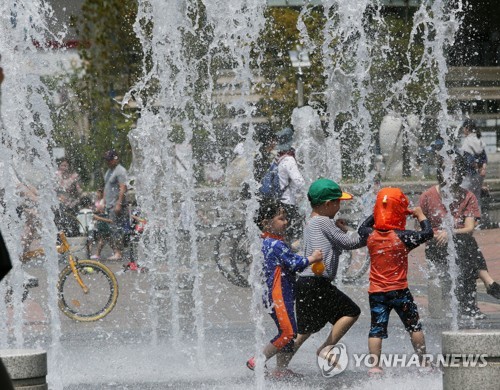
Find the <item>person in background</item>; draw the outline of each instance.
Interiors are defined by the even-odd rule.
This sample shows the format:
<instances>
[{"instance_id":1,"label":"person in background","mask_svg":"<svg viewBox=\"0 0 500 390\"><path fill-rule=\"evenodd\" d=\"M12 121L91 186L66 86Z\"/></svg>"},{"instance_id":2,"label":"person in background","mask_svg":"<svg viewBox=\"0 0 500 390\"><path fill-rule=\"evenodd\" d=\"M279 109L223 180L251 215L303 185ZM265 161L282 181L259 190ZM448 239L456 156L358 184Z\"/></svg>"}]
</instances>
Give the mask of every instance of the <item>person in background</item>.
<instances>
[{"instance_id":1,"label":"person in background","mask_svg":"<svg viewBox=\"0 0 500 390\"><path fill-rule=\"evenodd\" d=\"M96 250L95 254L91 256L91 259L100 260L102 251L106 242L110 240L111 230L109 225L111 220L107 216L104 198L104 193L103 189L97 189L96 192L96 198L94 202L93 212L94 226L93 238L96 243Z\"/></svg>"},{"instance_id":2,"label":"person in background","mask_svg":"<svg viewBox=\"0 0 500 390\"><path fill-rule=\"evenodd\" d=\"M254 158L254 176L256 181L260 182L274 159L276 156L275 149L277 141L277 137L275 133L267 123L256 125L254 139L259 145L258 153Z\"/></svg>"},{"instance_id":3,"label":"person in background","mask_svg":"<svg viewBox=\"0 0 500 390\"><path fill-rule=\"evenodd\" d=\"M421 194L419 204L423 211L428 217L434 231L434 238L426 244L426 257L437 272L441 280L446 280L448 273L448 240L452 239L455 247L456 261L458 267L457 286L455 291L459 305L459 315L464 319L483 319L487 316L481 312L477 306L476 299L476 279L480 278L484 283L487 293L500 300L500 285L493 280L488 271L485 259L473 235L476 219L480 217L480 213L476 198L473 193L461 187L465 163L460 155L457 155L452 170L451 184L445 180L443 172L444 166L442 160L437 171L438 184L428 189ZM449 237L445 224L446 218L448 212L445 206L445 201L451 201L449 208L453 220L452 237Z\"/></svg>"},{"instance_id":4,"label":"person in background","mask_svg":"<svg viewBox=\"0 0 500 390\"><path fill-rule=\"evenodd\" d=\"M127 236L129 249L129 261L124 267L126 271L148 272L148 270L146 267L139 265L138 260L138 245L141 237L146 227L147 221L143 214L141 209L138 205L136 201L132 202L130 217L130 230Z\"/></svg>"},{"instance_id":5,"label":"person in background","mask_svg":"<svg viewBox=\"0 0 500 390\"><path fill-rule=\"evenodd\" d=\"M470 191L476 196L479 208L481 209L481 191L486 173L487 163L488 162L484 143L481 139L481 134L474 121L469 119L463 122L462 129L464 137L461 148L461 151L465 160L465 170L462 185L465 189Z\"/></svg>"},{"instance_id":6,"label":"person in background","mask_svg":"<svg viewBox=\"0 0 500 390\"><path fill-rule=\"evenodd\" d=\"M277 133L277 154L275 161L278 165L278 173L280 181L280 185L283 192L280 202L284 205L289 222L289 226L287 230L287 236L292 243L302 237L302 222L303 216L300 214L298 206L300 200L304 197L305 188L305 181L299 169L295 156L295 150L292 146L294 130L290 127L286 127L281 131Z\"/></svg>"},{"instance_id":7,"label":"person in background","mask_svg":"<svg viewBox=\"0 0 500 390\"><path fill-rule=\"evenodd\" d=\"M107 162L108 169L105 174L104 179L105 184L104 189L104 197L106 209L109 219L113 222L110 226L111 230L111 238L110 243L114 253L108 260L118 261L122 260L124 237L129 228L129 216L128 207L126 199L127 185L127 171L119 162L119 156L115 150L109 150L104 154L103 159Z\"/></svg>"},{"instance_id":8,"label":"person in background","mask_svg":"<svg viewBox=\"0 0 500 390\"><path fill-rule=\"evenodd\" d=\"M245 143L241 142L236 145L233 151L234 157L232 161L228 165L226 169L225 182L226 187L240 189L240 195L242 199L248 199L250 196L249 186L248 182L252 177L252 173L251 168L245 155L244 144Z\"/></svg>"},{"instance_id":9,"label":"person in background","mask_svg":"<svg viewBox=\"0 0 500 390\"><path fill-rule=\"evenodd\" d=\"M76 217L79 211L80 199L83 191L80 185L80 179L78 174L72 170L68 158L61 158L58 162L58 169L56 172L56 191L59 202L59 209L55 211L56 221L58 228L65 231L66 235L70 237L77 236L79 233L79 226Z\"/></svg>"}]
</instances>

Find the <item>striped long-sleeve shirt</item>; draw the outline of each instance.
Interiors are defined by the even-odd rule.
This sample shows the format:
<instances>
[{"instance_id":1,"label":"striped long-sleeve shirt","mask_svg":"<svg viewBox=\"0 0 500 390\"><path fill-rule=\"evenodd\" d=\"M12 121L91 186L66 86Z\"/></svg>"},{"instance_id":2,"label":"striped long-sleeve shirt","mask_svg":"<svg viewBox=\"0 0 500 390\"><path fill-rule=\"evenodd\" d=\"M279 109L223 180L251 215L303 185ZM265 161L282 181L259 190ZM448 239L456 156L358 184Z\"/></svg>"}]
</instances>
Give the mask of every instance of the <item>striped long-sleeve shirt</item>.
<instances>
[{"instance_id":1,"label":"striped long-sleeve shirt","mask_svg":"<svg viewBox=\"0 0 500 390\"><path fill-rule=\"evenodd\" d=\"M350 250L362 247L366 245L366 240L361 239L359 235L355 234L347 234L337 227L334 220L324 216L314 216L307 223L304 230L304 254L306 257L311 255L313 251L317 249L322 250L325 266L325 270L322 275L315 275L309 267L302 272L300 276L309 276L328 277L332 282L336 278L339 262L339 257L343 250Z\"/></svg>"}]
</instances>

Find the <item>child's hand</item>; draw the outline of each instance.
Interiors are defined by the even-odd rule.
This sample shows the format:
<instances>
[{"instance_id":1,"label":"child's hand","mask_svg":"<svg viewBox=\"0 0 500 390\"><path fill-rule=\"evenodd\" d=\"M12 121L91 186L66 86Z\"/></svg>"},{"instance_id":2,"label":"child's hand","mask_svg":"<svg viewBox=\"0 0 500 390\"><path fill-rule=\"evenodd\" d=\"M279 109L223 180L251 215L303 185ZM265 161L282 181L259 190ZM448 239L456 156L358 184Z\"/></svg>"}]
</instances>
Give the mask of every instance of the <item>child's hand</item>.
<instances>
[{"instance_id":1,"label":"child's hand","mask_svg":"<svg viewBox=\"0 0 500 390\"><path fill-rule=\"evenodd\" d=\"M434 238L436 241L438 246L443 246L447 244L448 240L448 236L447 231L443 230L439 230L434 234Z\"/></svg>"},{"instance_id":2,"label":"child's hand","mask_svg":"<svg viewBox=\"0 0 500 390\"><path fill-rule=\"evenodd\" d=\"M310 264L317 262L319 262L323 260L323 254L321 250L314 250L310 256L308 258Z\"/></svg>"},{"instance_id":3,"label":"child's hand","mask_svg":"<svg viewBox=\"0 0 500 390\"><path fill-rule=\"evenodd\" d=\"M335 222L336 226L340 229L345 233L348 231L348 227L347 222L345 219L337 219Z\"/></svg>"},{"instance_id":4,"label":"child's hand","mask_svg":"<svg viewBox=\"0 0 500 390\"><path fill-rule=\"evenodd\" d=\"M426 217L421 208L417 206L413 210L409 210L411 211L411 215L419 221L426 219Z\"/></svg>"}]
</instances>

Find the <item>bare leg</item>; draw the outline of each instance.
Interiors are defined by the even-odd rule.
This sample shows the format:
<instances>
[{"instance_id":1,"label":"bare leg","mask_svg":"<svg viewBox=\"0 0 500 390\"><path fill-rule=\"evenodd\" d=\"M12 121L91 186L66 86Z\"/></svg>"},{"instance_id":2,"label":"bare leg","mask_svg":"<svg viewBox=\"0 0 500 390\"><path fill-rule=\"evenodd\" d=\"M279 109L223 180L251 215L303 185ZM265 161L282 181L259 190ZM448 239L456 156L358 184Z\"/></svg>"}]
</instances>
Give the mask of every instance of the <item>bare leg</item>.
<instances>
[{"instance_id":1,"label":"bare leg","mask_svg":"<svg viewBox=\"0 0 500 390\"><path fill-rule=\"evenodd\" d=\"M494 281L492 277L490 275L487 270L480 270L478 276L480 280L484 283L485 287L489 287Z\"/></svg>"},{"instance_id":2,"label":"bare leg","mask_svg":"<svg viewBox=\"0 0 500 390\"><path fill-rule=\"evenodd\" d=\"M296 353L301 346L311 335L311 333L307 333L309 334L298 334L294 342L294 353Z\"/></svg>"},{"instance_id":3,"label":"bare leg","mask_svg":"<svg viewBox=\"0 0 500 390\"><path fill-rule=\"evenodd\" d=\"M370 354L371 355L375 357L375 361L373 362L374 366L369 371L370 374L378 374L383 373L382 369L379 365L382 346L382 339L380 338L373 337L369 337L368 341L368 345Z\"/></svg>"},{"instance_id":4,"label":"bare leg","mask_svg":"<svg viewBox=\"0 0 500 390\"><path fill-rule=\"evenodd\" d=\"M263 353L266 358L266 361L273 357L275 355L279 352L279 349L276 347L271 343L269 343L264 349Z\"/></svg>"},{"instance_id":5,"label":"bare leg","mask_svg":"<svg viewBox=\"0 0 500 390\"><path fill-rule=\"evenodd\" d=\"M415 351L419 357L419 362L422 363L423 356L426 352L425 338L424 335L423 331L417 331L415 332L410 332L410 336L413 347Z\"/></svg>"},{"instance_id":6,"label":"bare leg","mask_svg":"<svg viewBox=\"0 0 500 390\"><path fill-rule=\"evenodd\" d=\"M99 238L98 243L97 241L96 251L96 255L100 257L105 244L103 238Z\"/></svg>"},{"instance_id":7,"label":"bare leg","mask_svg":"<svg viewBox=\"0 0 500 390\"><path fill-rule=\"evenodd\" d=\"M295 354L303 343L309 338L311 334L310 333L308 334L298 334L295 340L294 341L294 351L290 353L286 352L282 352L278 353L277 358L277 368L280 369L284 369L288 367L288 365Z\"/></svg>"},{"instance_id":8,"label":"bare leg","mask_svg":"<svg viewBox=\"0 0 500 390\"><path fill-rule=\"evenodd\" d=\"M294 352L281 352L281 351L277 353L276 358L276 367L278 370L282 370L287 368L294 354Z\"/></svg>"},{"instance_id":9,"label":"bare leg","mask_svg":"<svg viewBox=\"0 0 500 390\"><path fill-rule=\"evenodd\" d=\"M111 237L110 241L110 245L113 250L114 254L112 257L115 259L123 258L122 257L122 253L120 243L120 239L116 240L115 238Z\"/></svg>"},{"instance_id":10,"label":"bare leg","mask_svg":"<svg viewBox=\"0 0 500 390\"><path fill-rule=\"evenodd\" d=\"M338 343L343 336L357 320L360 316L352 317L348 316L344 316L339 319L332 327L331 331L325 342L319 347L317 351L317 355L320 355L320 352L327 346L334 345Z\"/></svg>"}]
</instances>

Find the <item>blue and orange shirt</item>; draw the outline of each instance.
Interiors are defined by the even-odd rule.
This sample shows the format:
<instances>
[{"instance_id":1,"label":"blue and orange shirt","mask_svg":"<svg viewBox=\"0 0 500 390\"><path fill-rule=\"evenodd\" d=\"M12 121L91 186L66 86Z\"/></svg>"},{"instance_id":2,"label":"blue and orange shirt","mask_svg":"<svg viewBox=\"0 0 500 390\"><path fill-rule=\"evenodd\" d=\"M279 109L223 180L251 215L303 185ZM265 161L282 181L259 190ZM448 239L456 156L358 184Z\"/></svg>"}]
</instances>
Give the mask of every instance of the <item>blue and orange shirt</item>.
<instances>
[{"instance_id":1,"label":"blue and orange shirt","mask_svg":"<svg viewBox=\"0 0 500 390\"><path fill-rule=\"evenodd\" d=\"M263 270L267 287L268 289L267 294L266 305L271 304L277 296L281 296L284 302L294 302L295 298L295 289L296 273L305 269L309 264L308 258L295 254L284 241L282 237L265 232L262 236L263 240L262 245L262 252L264 256Z\"/></svg>"},{"instance_id":2,"label":"blue and orange shirt","mask_svg":"<svg viewBox=\"0 0 500 390\"><path fill-rule=\"evenodd\" d=\"M365 226L357 231L363 237L367 237L367 245L370 256L370 283L368 292L372 293L393 291L408 288L407 274L408 268L408 253L413 249L433 237L433 232L430 222L426 219L420 222L421 231L403 230L376 230L367 226L373 225L373 215L370 222L362 224Z\"/></svg>"}]
</instances>

